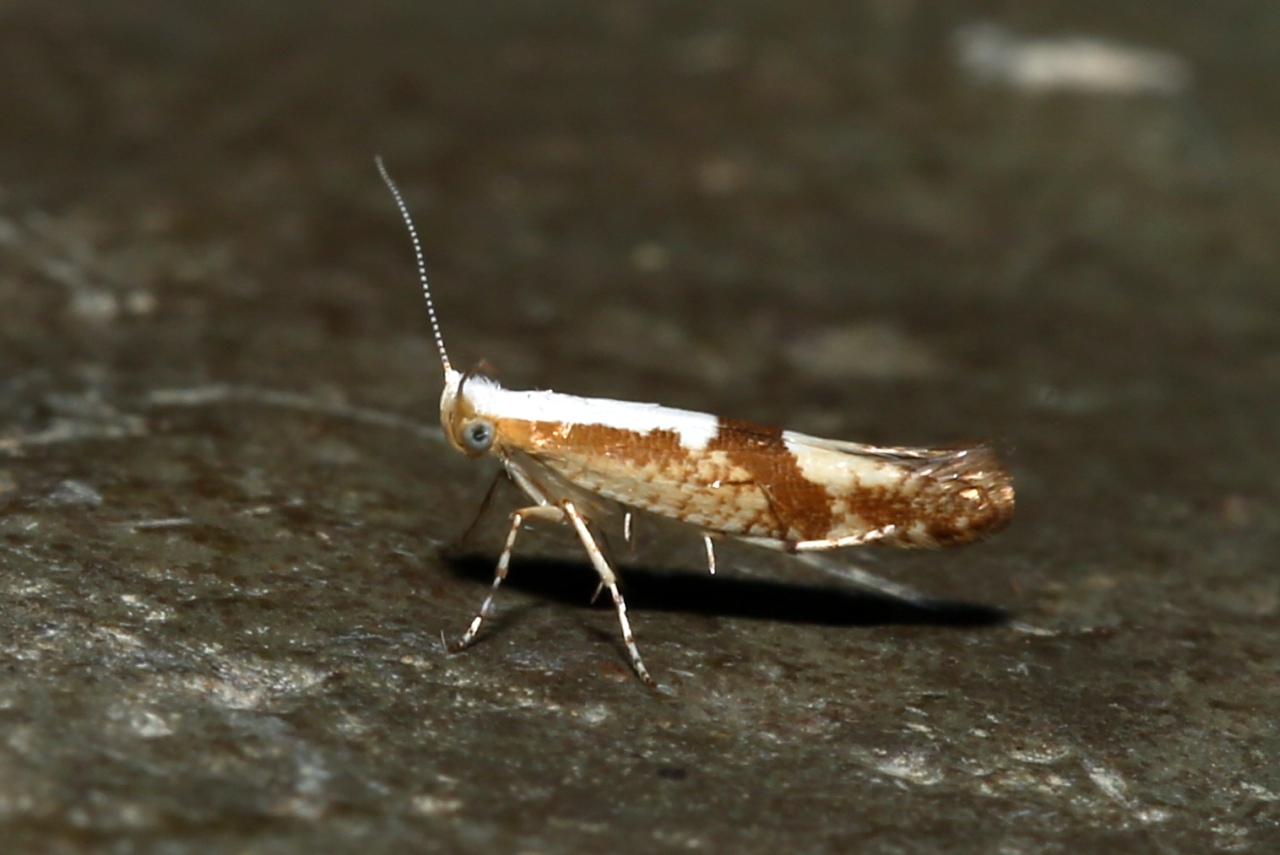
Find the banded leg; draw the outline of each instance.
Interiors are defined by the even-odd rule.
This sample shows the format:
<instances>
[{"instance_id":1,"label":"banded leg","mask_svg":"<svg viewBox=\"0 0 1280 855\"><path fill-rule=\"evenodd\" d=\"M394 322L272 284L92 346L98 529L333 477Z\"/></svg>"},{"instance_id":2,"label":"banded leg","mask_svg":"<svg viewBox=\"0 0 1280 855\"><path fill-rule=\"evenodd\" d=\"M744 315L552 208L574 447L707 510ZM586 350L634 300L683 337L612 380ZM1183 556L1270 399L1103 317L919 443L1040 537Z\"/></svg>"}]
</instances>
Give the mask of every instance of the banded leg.
<instances>
[{"instance_id":1,"label":"banded leg","mask_svg":"<svg viewBox=\"0 0 1280 855\"><path fill-rule=\"evenodd\" d=\"M565 514L575 529L592 564L600 577L600 584L609 590L614 603L624 642L634 670L641 680L650 687L656 686L656 682L651 676L644 665L634 638L626 612L625 601L618 587L616 575L610 566L601 548L588 528L587 522L572 501L564 500L561 505Z\"/></svg>"},{"instance_id":2,"label":"banded leg","mask_svg":"<svg viewBox=\"0 0 1280 855\"><path fill-rule=\"evenodd\" d=\"M561 508L551 505L535 505L514 511L511 515L511 524L503 550L498 560L491 589L467 629L461 637L447 648L449 652L456 653L471 645L488 613L499 586L506 577L512 552L522 525L528 519L540 519L558 523L565 519L565 513Z\"/></svg>"},{"instance_id":3,"label":"banded leg","mask_svg":"<svg viewBox=\"0 0 1280 855\"><path fill-rule=\"evenodd\" d=\"M713 576L716 572L716 560L713 541L710 535L704 535L703 537L708 564L709 573Z\"/></svg>"}]
</instances>

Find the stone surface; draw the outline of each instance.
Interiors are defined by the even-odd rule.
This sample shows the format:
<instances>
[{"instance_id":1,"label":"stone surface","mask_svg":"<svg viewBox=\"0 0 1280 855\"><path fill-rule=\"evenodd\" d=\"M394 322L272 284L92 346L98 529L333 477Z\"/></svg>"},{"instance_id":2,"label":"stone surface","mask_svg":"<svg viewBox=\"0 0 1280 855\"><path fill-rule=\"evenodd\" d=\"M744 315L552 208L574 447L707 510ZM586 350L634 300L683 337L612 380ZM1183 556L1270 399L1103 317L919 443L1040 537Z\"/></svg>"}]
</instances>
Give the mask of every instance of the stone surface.
<instances>
[{"instance_id":1,"label":"stone surface","mask_svg":"<svg viewBox=\"0 0 1280 855\"><path fill-rule=\"evenodd\" d=\"M1279 124L1275 19L1203 4L1173 4L1154 21L1143 4L661 3L615 1L492 4L8 3L0 12L0 819L6 852L1179 852L1280 850L1280 441ZM457 559L442 551L467 527L495 471L448 450L434 427L440 376L404 233L371 159L384 155L418 218L452 357L462 366L487 358L508 385L650 400L874 442L921 443L990 436L1008 451L1020 491L1016 526L984 546L927 555L854 553L839 560L952 604L938 611L889 600L785 557L728 547L708 579L696 537L646 520L634 555L618 544L640 645L664 689L647 691L627 669L610 609L588 606L594 578L566 531L531 531L480 644L458 657L441 652L485 594L510 491ZM958 63L953 34L988 21L1007 39L1080 35L1167 52L1194 76L1177 91L1026 90ZM851 329L891 330L895 346L930 360L843 367L868 345L813 337Z\"/></svg>"}]
</instances>

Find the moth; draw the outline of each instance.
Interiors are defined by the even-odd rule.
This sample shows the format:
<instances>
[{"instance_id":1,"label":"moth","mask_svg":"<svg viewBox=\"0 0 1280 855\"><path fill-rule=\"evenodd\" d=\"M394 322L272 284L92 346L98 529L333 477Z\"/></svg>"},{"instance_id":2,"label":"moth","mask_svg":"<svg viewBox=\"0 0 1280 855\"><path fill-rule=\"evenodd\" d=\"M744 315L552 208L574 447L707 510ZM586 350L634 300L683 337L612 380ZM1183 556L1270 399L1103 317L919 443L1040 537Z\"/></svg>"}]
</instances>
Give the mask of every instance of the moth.
<instances>
[{"instance_id":1,"label":"moth","mask_svg":"<svg viewBox=\"0 0 1280 855\"><path fill-rule=\"evenodd\" d=\"M792 553L876 544L903 547L944 547L971 543L1008 526L1014 509L1014 490L1010 476L989 447L929 448L879 446L821 438L748 422L654 404L576 396L547 391L511 391L477 370L458 372L448 357L428 281L422 246L402 195L380 159L376 163L410 233L445 382L440 401L442 430L451 446L472 458L496 456L509 478L529 497L530 504L513 511L490 591L461 637L449 649L456 653L474 642L506 573L523 524L533 520L571 525L599 578L599 588L611 596L631 666L643 683L656 686L638 650L616 574L593 518L603 499L623 507L625 536L630 540L631 512L636 508L691 525L703 536L709 567L715 573L714 539L727 538Z\"/></svg>"}]
</instances>

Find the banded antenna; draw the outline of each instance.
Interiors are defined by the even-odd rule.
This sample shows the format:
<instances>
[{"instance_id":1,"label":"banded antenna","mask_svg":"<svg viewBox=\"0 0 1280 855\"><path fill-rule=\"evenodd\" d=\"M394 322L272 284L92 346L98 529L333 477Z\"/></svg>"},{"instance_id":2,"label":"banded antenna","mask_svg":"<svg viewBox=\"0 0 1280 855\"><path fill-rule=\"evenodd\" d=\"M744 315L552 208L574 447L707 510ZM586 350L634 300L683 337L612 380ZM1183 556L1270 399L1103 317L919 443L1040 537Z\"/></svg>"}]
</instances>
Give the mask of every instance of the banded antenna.
<instances>
[{"instance_id":1,"label":"banded antenna","mask_svg":"<svg viewBox=\"0 0 1280 855\"><path fill-rule=\"evenodd\" d=\"M377 156L374 161L381 176L393 197L411 237L419 274L435 339L445 372L448 374L453 372L444 343L427 276L423 250L418 234L400 190L389 174L381 157Z\"/></svg>"}]
</instances>

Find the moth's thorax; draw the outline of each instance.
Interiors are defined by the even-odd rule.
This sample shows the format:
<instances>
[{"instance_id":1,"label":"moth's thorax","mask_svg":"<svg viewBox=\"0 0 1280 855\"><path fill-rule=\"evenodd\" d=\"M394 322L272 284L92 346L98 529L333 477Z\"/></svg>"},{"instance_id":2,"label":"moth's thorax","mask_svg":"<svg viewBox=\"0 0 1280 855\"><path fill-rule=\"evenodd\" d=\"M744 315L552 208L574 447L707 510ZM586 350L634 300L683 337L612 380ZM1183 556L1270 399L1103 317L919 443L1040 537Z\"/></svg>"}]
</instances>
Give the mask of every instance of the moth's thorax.
<instances>
[{"instance_id":1,"label":"moth's thorax","mask_svg":"<svg viewBox=\"0 0 1280 855\"><path fill-rule=\"evenodd\" d=\"M494 454L503 458L509 449L525 450L523 423L532 415L536 418L556 405L546 403L545 398L570 398L550 392L528 392L508 390L489 377L472 372L446 371L445 384L441 399L441 420L447 438L455 448L472 457ZM478 441L479 435L487 438L482 442Z\"/></svg>"},{"instance_id":2,"label":"moth's thorax","mask_svg":"<svg viewBox=\"0 0 1280 855\"><path fill-rule=\"evenodd\" d=\"M495 426L495 448L536 451L572 436L598 435L602 431L615 441L596 448L600 452L619 451L618 444L634 448L642 453L653 435L670 437L686 452L700 452L715 434L716 418L710 415L645 403L589 398L547 391L510 390L482 375L468 374L457 377L457 384L450 386L448 377L442 404L442 416L452 441L465 447L467 443L460 430L480 418Z\"/></svg>"}]
</instances>

